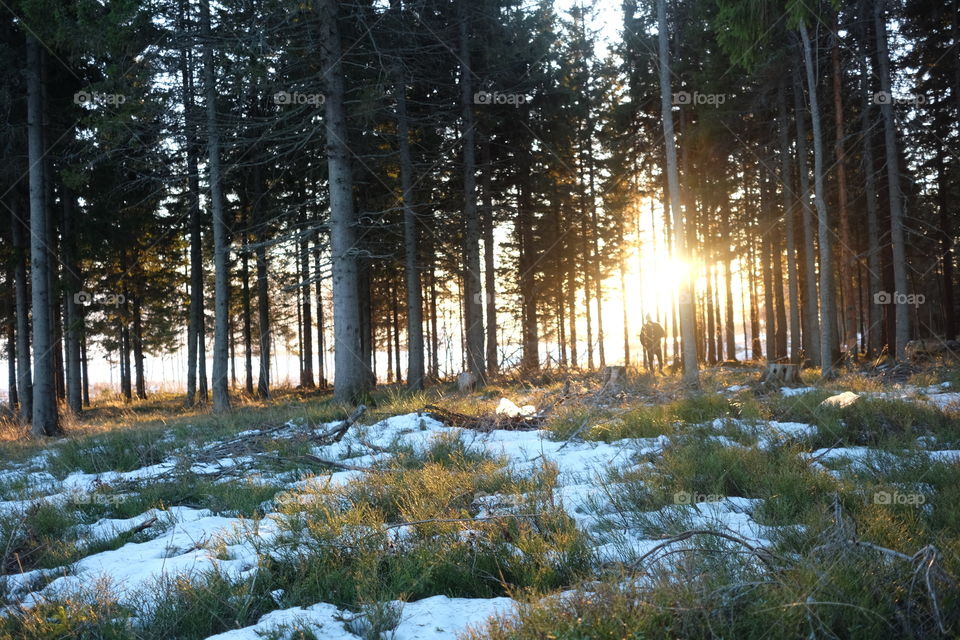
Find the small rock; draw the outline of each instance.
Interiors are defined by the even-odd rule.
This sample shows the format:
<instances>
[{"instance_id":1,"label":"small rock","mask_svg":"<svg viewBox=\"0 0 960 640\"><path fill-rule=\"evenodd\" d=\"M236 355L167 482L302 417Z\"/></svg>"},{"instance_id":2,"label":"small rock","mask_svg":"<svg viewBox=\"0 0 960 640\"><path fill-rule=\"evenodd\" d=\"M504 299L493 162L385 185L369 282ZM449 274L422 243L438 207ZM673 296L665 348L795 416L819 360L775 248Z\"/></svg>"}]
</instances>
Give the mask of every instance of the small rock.
<instances>
[{"instance_id":1,"label":"small rock","mask_svg":"<svg viewBox=\"0 0 960 640\"><path fill-rule=\"evenodd\" d=\"M534 415L536 412L536 408L531 405L527 405L520 407L506 397L500 399L500 401L496 409L496 414L513 418Z\"/></svg>"},{"instance_id":2,"label":"small rock","mask_svg":"<svg viewBox=\"0 0 960 640\"><path fill-rule=\"evenodd\" d=\"M822 407L826 406L844 408L856 402L861 396L853 392L847 391L827 398L819 405Z\"/></svg>"}]
</instances>

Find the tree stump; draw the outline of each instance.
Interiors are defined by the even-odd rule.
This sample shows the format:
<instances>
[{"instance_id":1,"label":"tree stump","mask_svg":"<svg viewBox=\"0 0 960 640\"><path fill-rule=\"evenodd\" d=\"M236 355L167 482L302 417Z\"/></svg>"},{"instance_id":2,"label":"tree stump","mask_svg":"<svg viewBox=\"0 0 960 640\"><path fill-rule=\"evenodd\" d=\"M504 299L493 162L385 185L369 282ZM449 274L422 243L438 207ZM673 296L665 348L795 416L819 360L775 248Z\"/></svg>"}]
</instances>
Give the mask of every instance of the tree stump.
<instances>
[{"instance_id":1,"label":"tree stump","mask_svg":"<svg viewBox=\"0 0 960 640\"><path fill-rule=\"evenodd\" d=\"M623 387L628 381L626 366L606 366L602 371L602 388L606 391L615 393L621 391Z\"/></svg>"},{"instance_id":2,"label":"tree stump","mask_svg":"<svg viewBox=\"0 0 960 640\"><path fill-rule=\"evenodd\" d=\"M799 374L799 368L797 364L781 363L768 363L761 382L778 386L790 384L797 384L801 382Z\"/></svg>"}]
</instances>

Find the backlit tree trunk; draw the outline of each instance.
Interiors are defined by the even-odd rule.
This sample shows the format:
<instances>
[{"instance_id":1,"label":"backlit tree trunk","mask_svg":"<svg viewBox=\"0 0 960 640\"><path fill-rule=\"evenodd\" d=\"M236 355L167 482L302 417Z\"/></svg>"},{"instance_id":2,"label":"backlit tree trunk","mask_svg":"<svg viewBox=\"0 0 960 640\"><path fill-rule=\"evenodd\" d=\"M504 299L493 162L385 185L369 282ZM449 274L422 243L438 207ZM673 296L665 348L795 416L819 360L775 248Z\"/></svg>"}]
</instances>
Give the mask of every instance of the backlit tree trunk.
<instances>
[{"instance_id":1,"label":"backlit tree trunk","mask_svg":"<svg viewBox=\"0 0 960 640\"><path fill-rule=\"evenodd\" d=\"M661 97L661 112L664 135L670 208L673 215L674 255L682 261L686 258L683 216L680 207L679 181L674 133L670 79L668 40L666 10L666 0L658 0L657 7L659 55L659 77ZM685 383L692 387L699 387L699 376L696 346L696 335L694 313L694 303L688 280L681 277L679 296L680 318L683 353L683 378Z\"/></svg>"}]
</instances>

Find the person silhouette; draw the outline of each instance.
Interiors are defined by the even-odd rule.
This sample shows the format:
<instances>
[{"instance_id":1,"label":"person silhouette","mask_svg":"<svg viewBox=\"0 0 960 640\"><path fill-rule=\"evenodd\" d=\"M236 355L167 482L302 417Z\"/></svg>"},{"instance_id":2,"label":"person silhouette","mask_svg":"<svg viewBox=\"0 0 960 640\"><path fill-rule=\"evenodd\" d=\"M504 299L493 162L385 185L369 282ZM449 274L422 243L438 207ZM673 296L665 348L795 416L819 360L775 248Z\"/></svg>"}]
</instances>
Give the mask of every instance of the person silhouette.
<instances>
[{"instance_id":1,"label":"person silhouette","mask_svg":"<svg viewBox=\"0 0 960 640\"><path fill-rule=\"evenodd\" d=\"M662 341L666 335L664 328L657 322L652 320L650 314L646 314L644 323L640 333L640 339L644 352L644 363L647 371L652 371L654 367L653 362L655 357L657 361L657 367L660 373L663 374L663 368Z\"/></svg>"}]
</instances>

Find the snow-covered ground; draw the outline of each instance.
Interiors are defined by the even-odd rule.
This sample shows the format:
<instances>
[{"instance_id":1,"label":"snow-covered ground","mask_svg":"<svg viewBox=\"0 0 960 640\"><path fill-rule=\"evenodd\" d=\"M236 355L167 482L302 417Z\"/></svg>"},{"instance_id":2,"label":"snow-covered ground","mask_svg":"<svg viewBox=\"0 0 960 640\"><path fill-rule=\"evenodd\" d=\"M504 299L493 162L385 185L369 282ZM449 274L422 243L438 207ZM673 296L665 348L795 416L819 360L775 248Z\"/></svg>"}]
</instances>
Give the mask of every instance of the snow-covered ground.
<instances>
[{"instance_id":1,"label":"snow-covered ground","mask_svg":"<svg viewBox=\"0 0 960 640\"><path fill-rule=\"evenodd\" d=\"M629 526L593 536L603 514L613 508L608 491L598 479L609 477L612 470L627 472L640 470L681 436L626 439L611 443L551 440L546 431L461 432L421 414L393 416L367 428L351 430L339 443L313 449L316 456L363 468L392 455L383 451L399 446L425 449L438 438L458 434L469 446L506 459L511 470L522 475L534 473L550 461L558 472L555 500L593 540L598 561L613 562L636 558L654 550L664 540L646 538ZM273 511L258 519L229 517L186 506L173 506L122 519L105 519L83 527L80 536L87 541L102 540L155 520L153 537L89 555L67 568L37 570L5 577L6 601L29 605L71 593L107 578L120 599L140 597L163 576L195 576L214 568L230 578L247 578L257 571L257 556L279 534L281 514ZM45 470L46 456L40 455L24 464L10 465L0 473L0 482L23 487L0 500L0 514L20 513L37 500L63 506L77 494L93 494L102 485L134 480L147 483L170 472L176 463L174 459L125 473L88 474L77 472L58 480ZM393 637L402 640L454 638L459 632L482 624L489 616L509 614L515 604L509 598L467 599L438 595L413 602L395 603L401 615ZM646 516L656 519L683 513L693 528L726 531L758 548L770 544L771 528L759 524L752 516L760 501L746 498L716 496L703 501L693 494ZM353 639L362 631L344 622L354 615L322 601L311 606L278 609L262 617L256 625L212 636L218 640L258 640L263 632L300 625L314 630L318 637ZM747 434L759 449L816 435L815 426L790 422L747 422L725 419L702 425L707 431L735 429ZM858 465L876 453L863 446L816 450L804 455L817 467L846 461ZM343 470L305 480L281 481L284 488L295 492L314 482L344 484L365 474L362 470ZM906 394L943 407L960 397L939 388L911 390ZM960 451L926 451L931 460L960 461ZM207 465L226 467L250 460L228 457ZM725 446L746 446L724 436L708 435ZM490 516L498 507L491 502L484 505L477 517ZM806 393L809 389L784 390L785 395Z\"/></svg>"}]
</instances>

